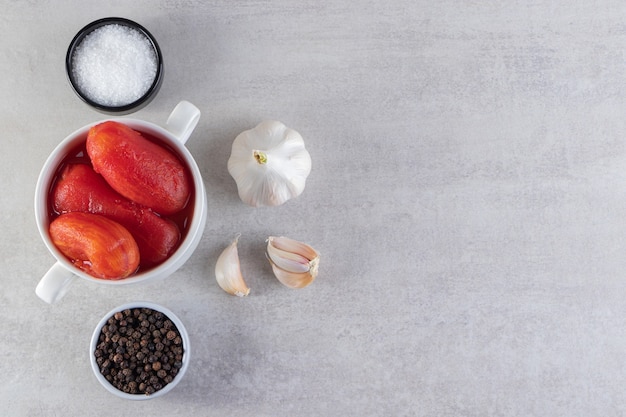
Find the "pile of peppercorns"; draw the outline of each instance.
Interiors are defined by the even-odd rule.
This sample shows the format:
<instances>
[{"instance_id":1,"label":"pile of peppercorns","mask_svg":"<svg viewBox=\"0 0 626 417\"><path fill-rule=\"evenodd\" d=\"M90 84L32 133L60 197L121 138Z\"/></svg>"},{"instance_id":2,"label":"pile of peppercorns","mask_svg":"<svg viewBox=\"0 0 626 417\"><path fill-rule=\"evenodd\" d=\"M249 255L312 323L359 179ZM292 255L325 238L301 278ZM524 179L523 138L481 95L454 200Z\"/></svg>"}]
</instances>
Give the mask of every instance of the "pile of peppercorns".
<instances>
[{"instance_id":1,"label":"pile of peppercorns","mask_svg":"<svg viewBox=\"0 0 626 417\"><path fill-rule=\"evenodd\" d=\"M115 388L126 393L151 395L173 381L183 364L184 347L179 331L172 321L162 312L143 307L127 309L117 312L106 321L101 330L95 351L93 353L101 373Z\"/></svg>"}]
</instances>

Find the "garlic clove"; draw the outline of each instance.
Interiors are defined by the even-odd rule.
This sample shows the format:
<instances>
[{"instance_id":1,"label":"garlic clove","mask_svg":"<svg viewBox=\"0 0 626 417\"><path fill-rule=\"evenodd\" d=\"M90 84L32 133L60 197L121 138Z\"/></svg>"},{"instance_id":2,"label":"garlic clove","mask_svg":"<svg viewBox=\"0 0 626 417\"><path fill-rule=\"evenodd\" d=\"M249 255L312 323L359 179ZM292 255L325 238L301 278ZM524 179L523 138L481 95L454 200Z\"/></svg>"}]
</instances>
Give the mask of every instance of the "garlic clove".
<instances>
[{"instance_id":1,"label":"garlic clove","mask_svg":"<svg viewBox=\"0 0 626 417\"><path fill-rule=\"evenodd\" d=\"M283 251L299 255L311 261L319 256L316 250L309 245L286 237L268 237L268 247L271 246Z\"/></svg>"},{"instance_id":2,"label":"garlic clove","mask_svg":"<svg viewBox=\"0 0 626 417\"><path fill-rule=\"evenodd\" d=\"M319 254L311 246L286 237L268 237L267 255L272 267L274 274L281 283L290 288L302 288L311 284L318 274L319 260Z\"/></svg>"},{"instance_id":3,"label":"garlic clove","mask_svg":"<svg viewBox=\"0 0 626 417\"><path fill-rule=\"evenodd\" d=\"M237 235L234 241L227 247L221 253L217 260L215 268L215 274L218 285L229 294L241 297L248 295L250 291L243 278L241 271L237 245L240 235Z\"/></svg>"},{"instance_id":4,"label":"garlic clove","mask_svg":"<svg viewBox=\"0 0 626 417\"><path fill-rule=\"evenodd\" d=\"M303 288L311 284L314 280L317 274L312 274L311 272L301 273L295 273L283 270L271 262L274 274L279 281L284 285L290 288L295 289Z\"/></svg>"},{"instance_id":5,"label":"garlic clove","mask_svg":"<svg viewBox=\"0 0 626 417\"><path fill-rule=\"evenodd\" d=\"M287 271L298 273L304 273L310 271L309 259L299 254L285 251L278 248L270 244L267 248L267 253L271 261L278 266L278 267Z\"/></svg>"}]
</instances>

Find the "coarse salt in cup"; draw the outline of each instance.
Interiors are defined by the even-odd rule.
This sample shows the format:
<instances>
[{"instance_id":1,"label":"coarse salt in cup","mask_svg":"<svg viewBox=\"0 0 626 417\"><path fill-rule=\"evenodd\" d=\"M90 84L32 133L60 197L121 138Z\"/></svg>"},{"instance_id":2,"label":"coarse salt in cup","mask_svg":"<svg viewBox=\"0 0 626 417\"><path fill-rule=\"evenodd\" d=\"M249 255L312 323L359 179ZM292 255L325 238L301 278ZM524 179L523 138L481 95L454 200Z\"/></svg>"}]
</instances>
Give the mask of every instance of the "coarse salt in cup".
<instances>
[{"instance_id":1,"label":"coarse salt in cup","mask_svg":"<svg viewBox=\"0 0 626 417\"><path fill-rule=\"evenodd\" d=\"M66 55L66 70L69 82L76 94L88 105L103 113L122 115L136 111L144 107L154 98L160 87L163 77L163 59L159 46L152 34L141 25L128 19L116 17L110 17L94 21L86 26L77 33L71 42Z\"/></svg>"},{"instance_id":2,"label":"coarse salt in cup","mask_svg":"<svg viewBox=\"0 0 626 417\"><path fill-rule=\"evenodd\" d=\"M60 165L71 152L86 141L87 133L91 127L104 121L94 122L79 129L65 138L52 152L44 164L37 182L35 192L35 218L38 229L44 243L56 260L54 264L41 279L36 288L36 294L44 301L52 304L61 299L66 293L76 278L81 278L93 283L114 286L120 286L164 278L172 274L186 262L198 246L205 227L207 215L207 199L201 173L192 155L186 147L185 143L198 123L200 115L199 109L187 101L181 101L171 113L164 128L142 120L126 118L112 119L125 124L133 129L155 137L172 150L181 160L187 168L192 181L192 199L185 230L178 246L170 256L161 264L138 272L124 279L110 280L93 277L73 264L54 244L49 233L49 227L51 220L49 199L51 190L58 173Z\"/></svg>"},{"instance_id":3,"label":"coarse salt in cup","mask_svg":"<svg viewBox=\"0 0 626 417\"><path fill-rule=\"evenodd\" d=\"M190 355L190 345L188 333L181 320L169 309L151 302L131 302L110 310L100 321L95 328L91 338L89 351L91 367L97 379L106 390L120 398L132 400L145 400L159 397L171 391L182 379L189 365ZM125 348L125 354L109 354L105 352L112 346L110 338L115 334L128 339L136 338L140 339L146 335L155 346L146 350L143 346L128 348L132 350L133 358ZM126 331L124 335L118 334L121 321L126 323ZM158 358L153 351L160 351ZM162 317L155 317L155 313L160 313ZM118 373L123 374L124 378L119 377ZM155 331L161 333L154 336Z\"/></svg>"}]
</instances>

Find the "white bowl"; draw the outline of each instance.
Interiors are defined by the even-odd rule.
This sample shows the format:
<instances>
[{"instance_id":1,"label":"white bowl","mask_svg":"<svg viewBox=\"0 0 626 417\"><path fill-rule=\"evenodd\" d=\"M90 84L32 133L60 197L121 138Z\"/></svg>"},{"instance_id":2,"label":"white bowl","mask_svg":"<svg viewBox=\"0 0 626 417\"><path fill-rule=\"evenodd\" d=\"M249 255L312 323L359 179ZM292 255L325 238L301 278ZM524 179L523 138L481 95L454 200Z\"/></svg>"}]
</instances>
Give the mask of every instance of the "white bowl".
<instances>
[{"instance_id":1,"label":"white bowl","mask_svg":"<svg viewBox=\"0 0 626 417\"><path fill-rule=\"evenodd\" d=\"M120 398L132 400L146 400L160 397L171 391L182 379L188 367L190 358L190 345L188 333L180 319L170 310L162 306L149 302L132 302L117 307L108 312L99 322L94 331L91 338L89 354L91 366L95 376L100 383L106 390ZM150 395L142 394L131 394L123 392L112 385L101 373L94 354L98 343L102 328L108 320L111 317L116 313L128 309L133 309L136 308L148 308L162 313L170 319L176 327L182 339L183 347L183 353L182 366L172 381L159 390Z\"/></svg>"},{"instance_id":2,"label":"white bowl","mask_svg":"<svg viewBox=\"0 0 626 417\"><path fill-rule=\"evenodd\" d=\"M115 286L126 285L164 278L170 276L188 260L199 244L204 230L207 218L207 198L200 170L185 144L198 122L200 115L199 109L189 102L181 101L171 113L164 128L146 121L127 118L114 119L136 130L147 133L158 138L173 149L189 169L194 189L193 213L186 234L173 254L161 264L121 280L109 280L96 278L77 268L54 244L49 234L50 217L49 212L49 192L56 177L59 166L69 151L85 141L89 128L103 121L90 123L66 137L52 152L43 167L36 185L35 196L35 218L40 235L44 243L56 261L40 281L36 288L36 294L43 300L51 304L56 302L64 296L74 280L78 277L97 284Z\"/></svg>"}]
</instances>

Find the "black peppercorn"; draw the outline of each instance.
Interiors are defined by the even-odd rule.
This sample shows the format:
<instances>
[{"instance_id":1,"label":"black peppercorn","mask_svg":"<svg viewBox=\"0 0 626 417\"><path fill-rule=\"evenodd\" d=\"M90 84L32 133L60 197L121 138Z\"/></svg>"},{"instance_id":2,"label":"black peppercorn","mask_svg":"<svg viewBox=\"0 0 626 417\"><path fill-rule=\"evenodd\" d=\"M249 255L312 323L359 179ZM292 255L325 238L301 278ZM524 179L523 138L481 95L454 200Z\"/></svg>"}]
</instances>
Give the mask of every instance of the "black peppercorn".
<instances>
[{"instance_id":1,"label":"black peppercorn","mask_svg":"<svg viewBox=\"0 0 626 417\"><path fill-rule=\"evenodd\" d=\"M129 392L133 394L137 393L138 385L136 381L131 381L128 383L129 391Z\"/></svg>"}]
</instances>

